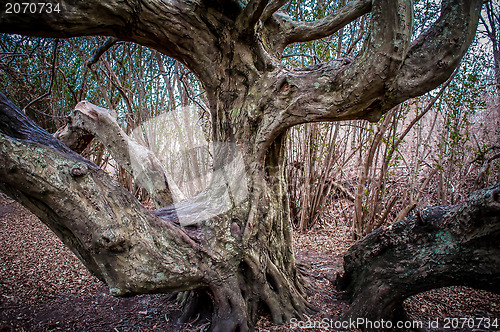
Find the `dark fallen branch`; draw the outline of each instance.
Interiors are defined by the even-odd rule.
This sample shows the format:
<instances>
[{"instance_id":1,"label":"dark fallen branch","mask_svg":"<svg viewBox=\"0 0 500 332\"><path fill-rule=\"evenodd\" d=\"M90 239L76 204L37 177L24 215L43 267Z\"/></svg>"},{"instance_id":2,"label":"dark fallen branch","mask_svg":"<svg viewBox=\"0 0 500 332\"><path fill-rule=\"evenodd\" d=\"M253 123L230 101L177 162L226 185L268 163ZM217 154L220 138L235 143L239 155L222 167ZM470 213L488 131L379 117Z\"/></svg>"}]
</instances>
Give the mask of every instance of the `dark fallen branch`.
<instances>
[{"instance_id":1,"label":"dark fallen branch","mask_svg":"<svg viewBox=\"0 0 500 332\"><path fill-rule=\"evenodd\" d=\"M88 60L86 64L89 68L93 65L98 62L101 56L108 50L117 43L119 39L118 39L114 37L109 37L104 43L104 44L97 49L94 52L92 57Z\"/></svg>"},{"instance_id":2,"label":"dark fallen branch","mask_svg":"<svg viewBox=\"0 0 500 332\"><path fill-rule=\"evenodd\" d=\"M344 315L344 319L366 318L372 321L379 320L404 320L406 316L403 306L403 301L410 296L425 291L446 286L459 285L500 293L500 205L500 183L492 187L475 192L464 202L458 205L441 207L430 207L418 212L416 216L404 220L386 228L380 228L367 236L350 248L344 259L344 275L338 279L337 288L343 291L352 304Z\"/></svg>"}]
</instances>

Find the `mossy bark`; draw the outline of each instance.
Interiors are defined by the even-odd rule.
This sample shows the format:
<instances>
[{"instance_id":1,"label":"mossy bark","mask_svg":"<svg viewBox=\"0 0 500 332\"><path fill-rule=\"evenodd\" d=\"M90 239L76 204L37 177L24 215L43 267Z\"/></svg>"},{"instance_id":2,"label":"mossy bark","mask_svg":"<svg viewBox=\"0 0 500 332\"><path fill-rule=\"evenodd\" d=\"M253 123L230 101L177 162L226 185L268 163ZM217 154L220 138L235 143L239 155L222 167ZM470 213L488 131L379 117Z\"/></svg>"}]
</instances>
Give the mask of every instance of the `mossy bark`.
<instances>
[{"instance_id":1,"label":"mossy bark","mask_svg":"<svg viewBox=\"0 0 500 332\"><path fill-rule=\"evenodd\" d=\"M410 296L429 290L442 287L460 285L500 293L500 247L498 240L500 233L500 184L474 193L463 203L453 206L427 208L418 212L416 216L412 217L386 228L381 228L368 235L350 248L344 258L344 275L338 280L337 288L343 291L352 304L344 315L344 319L366 318L372 321L389 320L395 321L407 319L403 306L403 301Z\"/></svg>"}]
</instances>

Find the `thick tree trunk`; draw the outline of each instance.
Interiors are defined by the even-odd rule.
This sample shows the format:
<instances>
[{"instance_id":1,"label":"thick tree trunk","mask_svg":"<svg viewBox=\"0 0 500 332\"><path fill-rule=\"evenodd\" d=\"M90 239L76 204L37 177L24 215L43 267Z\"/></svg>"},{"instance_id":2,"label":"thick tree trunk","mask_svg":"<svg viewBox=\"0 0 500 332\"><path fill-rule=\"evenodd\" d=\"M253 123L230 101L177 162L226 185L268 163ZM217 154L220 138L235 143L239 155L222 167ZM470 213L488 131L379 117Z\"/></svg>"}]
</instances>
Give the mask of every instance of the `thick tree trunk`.
<instances>
[{"instance_id":1,"label":"thick tree trunk","mask_svg":"<svg viewBox=\"0 0 500 332\"><path fill-rule=\"evenodd\" d=\"M168 207L149 213L125 190L119 186L93 164L72 151L26 117L2 95L0 95L0 156L4 165L0 172L0 189L28 207L64 241L93 273L110 287L111 294L119 296L157 292L169 292L193 289L209 289L214 307L212 326L214 331L250 330L261 307L269 309L274 322L281 323L310 311L310 307L306 304L303 280L295 268L283 171L285 159L283 138L278 139L271 148L264 163L241 173L240 165L231 163L237 150L219 151L222 171L215 173L213 182L205 192L175 207ZM219 204L213 214L200 214L200 205L207 207ZM172 223L184 217L188 228L181 228ZM237 192L241 181L245 184L244 196ZM197 222L189 223L190 218L196 218Z\"/></svg>"},{"instance_id":2,"label":"thick tree trunk","mask_svg":"<svg viewBox=\"0 0 500 332\"><path fill-rule=\"evenodd\" d=\"M421 292L445 286L462 285L493 292L500 293L500 246L498 241L500 234L500 184L474 193L464 202L455 206L432 207L419 211L417 215L386 228L381 228L370 234L350 248L344 258L344 274L338 281L337 285L353 303L344 315L345 319L365 318L372 321L389 320L396 321L406 319L403 302L408 297Z\"/></svg>"}]
</instances>

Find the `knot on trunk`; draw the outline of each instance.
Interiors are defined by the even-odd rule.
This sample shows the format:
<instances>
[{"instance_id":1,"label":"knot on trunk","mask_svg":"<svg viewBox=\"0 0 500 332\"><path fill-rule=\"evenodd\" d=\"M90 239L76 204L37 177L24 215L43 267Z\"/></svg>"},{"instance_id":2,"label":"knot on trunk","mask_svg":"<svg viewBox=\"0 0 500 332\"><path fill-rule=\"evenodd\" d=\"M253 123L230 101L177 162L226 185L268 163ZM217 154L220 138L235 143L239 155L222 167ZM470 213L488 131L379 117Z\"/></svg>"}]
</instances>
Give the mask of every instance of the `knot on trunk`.
<instances>
[{"instance_id":1,"label":"knot on trunk","mask_svg":"<svg viewBox=\"0 0 500 332\"><path fill-rule=\"evenodd\" d=\"M123 234L119 234L116 230L107 230L100 235L97 239L95 243L95 248L100 250L104 250L115 253L120 253L125 252L129 250L131 246L131 244Z\"/></svg>"},{"instance_id":2,"label":"knot on trunk","mask_svg":"<svg viewBox=\"0 0 500 332\"><path fill-rule=\"evenodd\" d=\"M86 174L87 172L87 170L86 166L84 166L78 165L80 166L76 166L72 167L70 172L73 177L80 177Z\"/></svg>"}]
</instances>

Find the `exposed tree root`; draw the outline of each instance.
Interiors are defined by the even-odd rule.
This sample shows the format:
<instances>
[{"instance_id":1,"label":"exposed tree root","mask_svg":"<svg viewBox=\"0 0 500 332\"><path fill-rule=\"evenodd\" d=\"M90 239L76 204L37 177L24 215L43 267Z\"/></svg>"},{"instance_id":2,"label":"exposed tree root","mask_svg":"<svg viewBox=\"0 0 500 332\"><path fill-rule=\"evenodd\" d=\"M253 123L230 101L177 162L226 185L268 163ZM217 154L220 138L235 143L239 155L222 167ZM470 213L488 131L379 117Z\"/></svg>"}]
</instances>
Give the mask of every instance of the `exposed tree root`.
<instances>
[{"instance_id":1,"label":"exposed tree root","mask_svg":"<svg viewBox=\"0 0 500 332\"><path fill-rule=\"evenodd\" d=\"M211 324L211 331L250 331L254 329L254 325L260 315L265 312L271 315L273 323L282 324L295 317L301 317L305 314L311 314L316 310L306 300L304 280L297 275L291 278L287 277L269 260L265 260L265 267L256 260L247 257L241 262L235 275L218 282L211 284L209 291L198 291L182 292L177 295L177 300L184 302L184 311L178 322L183 323L193 322L193 318L204 322L208 308L212 309Z\"/></svg>"}]
</instances>

